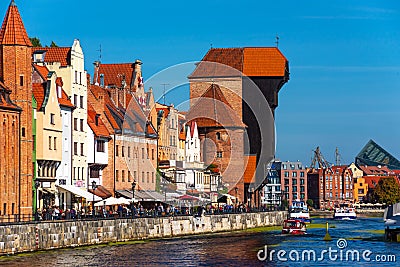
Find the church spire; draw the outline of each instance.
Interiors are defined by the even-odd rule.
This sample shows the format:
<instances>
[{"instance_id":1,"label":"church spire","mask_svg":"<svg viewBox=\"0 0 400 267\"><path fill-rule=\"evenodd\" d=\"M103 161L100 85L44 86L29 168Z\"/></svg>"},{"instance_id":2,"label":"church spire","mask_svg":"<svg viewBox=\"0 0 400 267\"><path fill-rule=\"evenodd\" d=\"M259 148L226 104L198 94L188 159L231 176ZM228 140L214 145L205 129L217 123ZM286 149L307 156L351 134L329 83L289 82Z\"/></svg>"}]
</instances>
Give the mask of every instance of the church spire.
<instances>
[{"instance_id":1,"label":"church spire","mask_svg":"<svg viewBox=\"0 0 400 267\"><path fill-rule=\"evenodd\" d=\"M17 7L14 0L12 0L10 4L1 27L0 34L0 45L17 45L32 46L32 45L26 31L20 15Z\"/></svg>"}]
</instances>

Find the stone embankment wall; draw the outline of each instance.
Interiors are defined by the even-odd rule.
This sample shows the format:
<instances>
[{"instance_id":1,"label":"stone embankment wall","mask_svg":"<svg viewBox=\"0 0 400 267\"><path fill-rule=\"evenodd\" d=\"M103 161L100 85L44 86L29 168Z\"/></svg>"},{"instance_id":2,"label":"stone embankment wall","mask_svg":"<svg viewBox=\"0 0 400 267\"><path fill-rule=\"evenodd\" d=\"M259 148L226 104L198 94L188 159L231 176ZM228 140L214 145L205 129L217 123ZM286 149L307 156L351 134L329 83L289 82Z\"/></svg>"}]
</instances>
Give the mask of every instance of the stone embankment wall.
<instances>
[{"instance_id":1,"label":"stone embankment wall","mask_svg":"<svg viewBox=\"0 0 400 267\"><path fill-rule=\"evenodd\" d=\"M171 217L123 219L95 220L69 221L56 221L0 226L0 255L34 251L89 245L120 241L137 240L170 237L228 231L232 231L265 226L280 225L286 217L287 213L283 211L281 212L249 213L237 214L207 215L200 218L196 218L192 216L179 216Z\"/></svg>"}]
</instances>

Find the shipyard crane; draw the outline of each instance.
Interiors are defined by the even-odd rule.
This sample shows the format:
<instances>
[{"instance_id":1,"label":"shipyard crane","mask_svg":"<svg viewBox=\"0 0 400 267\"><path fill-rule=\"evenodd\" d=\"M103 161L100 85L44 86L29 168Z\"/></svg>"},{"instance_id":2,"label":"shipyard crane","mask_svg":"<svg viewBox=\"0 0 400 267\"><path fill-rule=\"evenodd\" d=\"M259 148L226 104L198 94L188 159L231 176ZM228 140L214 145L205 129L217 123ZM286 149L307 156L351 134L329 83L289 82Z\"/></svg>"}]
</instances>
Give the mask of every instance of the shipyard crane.
<instances>
[{"instance_id":1,"label":"shipyard crane","mask_svg":"<svg viewBox=\"0 0 400 267\"><path fill-rule=\"evenodd\" d=\"M332 171L331 166L331 164L327 161L326 161L321 152L319 146L316 148L317 149L313 151L314 153L310 167L311 169L315 169L317 162L319 167L319 168L326 169L330 169L328 170Z\"/></svg>"}]
</instances>

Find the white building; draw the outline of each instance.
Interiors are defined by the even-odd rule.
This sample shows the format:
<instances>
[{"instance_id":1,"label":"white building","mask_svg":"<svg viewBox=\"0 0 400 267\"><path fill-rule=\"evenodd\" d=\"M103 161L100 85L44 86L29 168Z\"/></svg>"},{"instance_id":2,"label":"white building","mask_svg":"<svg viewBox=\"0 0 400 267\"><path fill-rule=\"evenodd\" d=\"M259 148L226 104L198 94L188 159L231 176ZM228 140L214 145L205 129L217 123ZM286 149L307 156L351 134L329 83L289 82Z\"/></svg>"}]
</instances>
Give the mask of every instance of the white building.
<instances>
[{"instance_id":1,"label":"white building","mask_svg":"<svg viewBox=\"0 0 400 267\"><path fill-rule=\"evenodd\" d=\"M108 164L109 153L108 152L108 142L112 139L106 127L100 117L100 114L97 114L91 105L88 102L88 138L87 147L89 152L87 157L89 169L88 181L89 187L94 181L98 185L103 185L103 170Z\"/></svg>"},{"instance_id":2,"label":"white building","mask_svg":"<svg viewBox=\"0 0 400 267\"><path fill-rule=\"evenodd\" d=\"M281 180L279 174L277 170L277 162L273 162L273 163L268 165L266 169L267 173L267 182L263 189L263 195L261 198L261 204L274 207L275 206L280 206L281 204L282 193L281 186Z\"/></svg>"},{"instance_id":3,"label":"white building","mask_svg":"<svg viewBox=\"0 0 400 267\"><path fill-rule=\"evenodd\" d=\"M186 126L186 147L185 152L186 158L186 162L200 162L200 141L196 122L192 122L191 124Z\"/></svg>"},{"instance_id":4,"label":"white building","mask_svg":"<svg viewBox=\"0 0 400 267\"><path fill-rule=\"evenodd\" d=\"M57 88L56 88L60 106L61 110L62 122L62 142L61 146L62 150L62 159L59 167L56 172L56 185L71 185L72 161L72 145L71 141L72 131L72 120L74 107L71 102L66 100L68 98L65 92L62 87L63 85L61 78L56 84ZM70 192L63 190L59 190L59 194L55 196L56 200L56 205L59 205L62 209L71 208L72 196Z\"/></svg>"}]
</instances>

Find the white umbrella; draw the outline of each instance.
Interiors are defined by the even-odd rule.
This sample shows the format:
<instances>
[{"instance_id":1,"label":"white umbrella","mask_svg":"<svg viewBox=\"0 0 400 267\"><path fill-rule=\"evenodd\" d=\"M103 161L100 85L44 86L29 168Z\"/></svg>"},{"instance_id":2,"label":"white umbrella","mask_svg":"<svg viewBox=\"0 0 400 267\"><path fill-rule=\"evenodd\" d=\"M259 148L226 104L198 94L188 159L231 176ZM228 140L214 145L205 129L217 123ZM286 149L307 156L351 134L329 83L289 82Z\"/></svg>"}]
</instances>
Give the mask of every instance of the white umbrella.
<instances>
[{"instance_id":1,"label":"white umbrella","mask_svg":"<svg viewBox=\"0 0 400 267\"><path fill-rule=\"evenodd\" d=\"M96 207L107 206L119 205L123 204L127 205L130 204L129 200L125 198L119 197L121 198L108 197L110 198L105 199L102 201L97 202L95 205Z\"/></svg>"}]
</instances>

